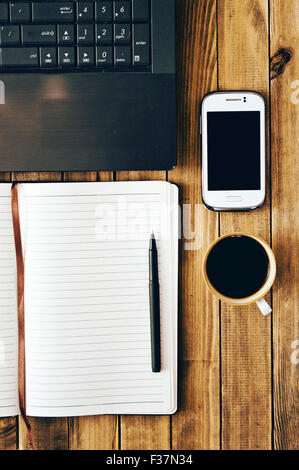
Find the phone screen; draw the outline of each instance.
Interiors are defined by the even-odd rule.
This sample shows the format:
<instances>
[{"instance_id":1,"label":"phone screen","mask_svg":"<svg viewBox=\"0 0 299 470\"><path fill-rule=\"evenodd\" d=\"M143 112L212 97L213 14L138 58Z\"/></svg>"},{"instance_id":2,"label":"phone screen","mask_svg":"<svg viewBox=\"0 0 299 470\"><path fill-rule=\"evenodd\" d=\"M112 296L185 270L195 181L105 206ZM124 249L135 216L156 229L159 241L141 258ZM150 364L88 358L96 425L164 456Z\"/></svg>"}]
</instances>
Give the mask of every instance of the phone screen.
<instances>
[{"instance_id":1,"label":"phone screen","mask_svg":"<svg viewBox=\"0 0 299 470\"><path fill-rule=\"evenodd\" d=\"M261 117L259 111L227 111L223 112L207 112L208 142L208 191L249 190L261 190L260 153L260 121Z\"/></svg>"}]
</instances>

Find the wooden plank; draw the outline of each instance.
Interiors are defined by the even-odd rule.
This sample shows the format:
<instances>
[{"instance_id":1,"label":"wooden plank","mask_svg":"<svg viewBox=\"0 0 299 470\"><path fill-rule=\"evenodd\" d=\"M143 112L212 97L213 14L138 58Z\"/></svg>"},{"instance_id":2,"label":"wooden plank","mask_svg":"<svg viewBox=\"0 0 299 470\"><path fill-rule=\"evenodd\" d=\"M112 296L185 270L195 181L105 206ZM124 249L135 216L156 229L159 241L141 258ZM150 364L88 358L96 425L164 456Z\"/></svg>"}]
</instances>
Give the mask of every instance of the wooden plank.
<instances>
[{"instance_id":1,"label":"wooden plank","mask_svg":"<svg viewBox=\"0 0 299 470\"><path fill-rule=\"evenodd\" d=\"M0 172L0 182L10 182L11 180L11 174L9 172L5 173L4 172Z\"/></svg>"},{"instance_id":2,"label":"wooden plank","mask_svg":"<svg viewBox=\"0 0 299 470\"><path fill-rule=\"evenodd\" d=\"M180 344L179 357L179 410L172 418L172 449L219 449L220 433L219 377L220 373L219 358L219 320L218 301L207 292L201 273L201 268L204 254L211 242L217 237L218 229L217 214L207 211L202 204L201 195L200 142L200 124L199 120L201 100L206 93L217 89L216 7L216 0L195 0L191 2L180 0L177 4L177 39L178 101L178 167L169 173L169 180L180 187L181 203L184 208L183 226L184 238L181 243L180 268L179 280L180 288L179 340ZM195 240L188 232L195 232Z\"/></svg>"},{"instance_id":3,"label":"wooden plank","mask_svg":"<svg viewBox=\"0 0 299 470\"><path fill-rule=\"evenodd\" d=\"M120 444L122 450L145 450L170 449L170 418L167 416L121 416L120 420L121 426L121 440ZM158 172L144 171L134 172L116 172L116 181L134 181L157 180L166 180L166 172L160 171Z\"/></svg>"},{"instance_id":4,"label":"wooden plank","mask_svg":"<svg viewBox=\"0 0 299 470\"><path fill-rule=\"evenodd\" d=\"M68 448L68 423L67 418L36 418L30 417L29 420L31 424L33 437L34 447L37 450L63 450ZM61 181L61 172L44 172L40 173L30 172L25 173L12 173L12 180L20 182ZM21 417L19 419L19 449L29 449L27 430Z\"/></svg>"},{"instance_id":5,"label":"wooden plank","mask_svg":"<svg viewBox=\"0 0 299 470\"><path fill-rule=\"evenodd\" d=\"M6 418L0 418L0 450L16 450L17 448L17 431L18 421L16 417L10 417Z\"/></svg>"},{"instance_id":6,"label":"wooden plank","mask_svg":"<svg viewBox=\"0 0 299 470\"><path fill-rule=\"evenodd\" d=\"M119 181L136 181L157 180L155 181L162 180L166 180L166 172L164 171L124 171L120 172L117 172L116 176L116 180Z\"/></svg>"},{"instance_id":7,"label":"wooden plank","mask_svg":"<svg viewBox=\"0 0 299 470\"><path fill-rule=\"evenodd\" d=\"M97 177L98 181L105 182L110 182L114 180L114 175L112 171L105 171L107 172L102 172L98 173Z\"/></svg>"},{"instance_id":8,"label":"wooden plank","mask_svg":"<svg viewBox=\"0 0 299 470\"><path fill-rule=\"evenodd\" d=\"M34 450L68 450L68 422L67 418L38 418L28 417L32 429ZM21 417L19 417L19 450L31 450L28 441L27 429Z\"/></svg>"},{"instance_id":9,"label":"wooden plank","mask_svg":"<svg viewBox=\"0 0 299 470\"><path fill-rule=\"evenodd\" d=\"M222 304L221 311L222 394L222 449L271 449L271 315L264 319L254 304L247 307L235 307ZM269 84L268 78L268 0L218 0L218 37L219 89L224 90L255 90L263 94L268 105ZM220 219L221 234L237 231L242 231L252 233L270 241L270 208L269 203L270 185L267 177L267 200L264 207L252 213L222 213ZM269 164L266 172L269 174Z\"/></svg>"},{"instance_id":10,"label":"wooden plank","mask_svg":"<svg viewBox=\"0 0 299 470\"><path fill-rule=\"evenodd\" d=\"M114 415L99 415L97 416L73 417L69 419L69 450L118 450L118 418Z\"/></svg>"},{"instance_id":11,"label":"wooden plank","mask_svg":"<svg viewBox=\"0 0 299 470\"><path fill-rule=\"evenodd\" d=\"M148 416L121 416L121 450L156 450L163 449L165 450L170 449L170 420L169 416Z\"/></svg>"},{"instance_id":12,"label":"wooden plank","mask_svg":"<svg viewBox=\"0 0 299 470\"><path fill-rule=\"evenodd\" d=\"M104 416L90 416L69 418L69 448L72 450L111 450L118 449L118 421L117 416L106 415ZM102 181L113 181L113 172L105 172L98 174L95 172L64 172L64 181L70 181L74 182L79 181L97 181L98 179Z\"/></svg>"},{"instance_id":13,"label":"wooden plank","mask_svg":"<svg viewBox=\"0 0 299 470\"><path fill-rule=\"evenodd\" d=\"M9 417L7 418L0 418L0 450L13 450L17 448L17 417ZM11 178L11 174L9 172L7 173L0 172L0 182L10 182Z\"/></svg>"},{"instance_id":14,"label":"wooden plank","mask_svg":"<svg viewBox=\"0 0 299 470\"><path fill-rule=\"evenodd\" d=\"M62 173L60 172L13 172L12 175L12 181L21 182L54 182L61 181L62 177Z\"/></svg>"},{"instance_id":15,"label":"wooden plank","mask_svg":"<svg viewBox=\"0 0 299 470\"><path fill-rule=\"evenodd\" d=\"M80 182L97 181L97 172L93 171L94 172L64 172L63 175L63 180L66 181Z\"/></svg>"},{"instance_id":16,"label":"wooden plank","mask_svg":"<svg viewBox=\"0 0 299 470\"><path fill-rule=\"evenodd\" d=\"M298 25L299 21L299 7L298 0L270 0L271 37L271 69L272 75L271 92L272 178L272 224L273 248L277 258L278 268L278 275L273 291L274 319L273 317L274 363L274 449L299 450L299 396L298 392L299 374L298 354L299 348L299 305L298 290L299 276L297 251L299 230L298 205L298 174L296 167L299 144L299 61L298 57L299 43ZM279 60L279 74L275 78L277 66Z\"/></svg>"}]
</instances>

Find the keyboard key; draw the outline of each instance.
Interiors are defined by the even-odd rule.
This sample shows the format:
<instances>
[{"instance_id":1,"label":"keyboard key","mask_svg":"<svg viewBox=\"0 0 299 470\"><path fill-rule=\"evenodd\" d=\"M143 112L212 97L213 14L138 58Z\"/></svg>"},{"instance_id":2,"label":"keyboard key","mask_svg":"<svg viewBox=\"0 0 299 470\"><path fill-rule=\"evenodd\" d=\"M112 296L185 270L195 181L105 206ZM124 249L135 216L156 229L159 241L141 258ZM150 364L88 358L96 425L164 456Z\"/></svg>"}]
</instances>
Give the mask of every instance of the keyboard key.
<instances>
[{"instance_id":1,"label":"keyboard key","mask_svg":"<svg viewBox=\"0 0 299 470\"><path fill-rule=\"evenodd\" d=\"M19 3L15 2L17 3L10 3L10 9L11 21L14 22L30 22L31 20L30 5L29 3Z\"/></svg>"},{"instance_id":2,"label":"keyboard key","mask_svg":"<svg viewBox=\"0 0 299 470\"><path fill-rule=\"evenodd\" d=\"M33 2L33 22L74 22L75 18L74 2L66 2L45 2L41 3Z\"/></svg>"},{"instance_id":3,"label":"keyboard key","mask_svg":"<svg viewBox=\"0 0 299 470\"><path fill-rule=\"evenodd\" d=\"M115 65L118 66L131 66L132 58L131 47L129 46L116 46L114 50L115 58Z\"/></svg>"},{"instance_id":4,"label":"keyboard key","mask_svg":"<svg viewBox=\"0 0 299 470\"><path fill-rule=\"evenodd\" d=\"M113 54L112 47L106 46L108 47L97 47L97 54L96 65L99 66L112 66L113 64Z\"/></svg>"},{"instance_id":5,"label":"keyboard key","mask_svg":"<svg viewBox=\"0 0 299 470\"><path fill-rule=\"evenodd\" d=\"M39 65L39 55L38 48L34 47L30 48L24 47L16 48L11 47L7 48L1 48L0 50L2 57L2 66L9 67L35 67Z\"/></svg>"},{"instance_id":6,"label":"keyboard key","mask_svg":"<svg viewBox=\"0 0 299 470\"><path fill-rule=\"evenodd\" d=\"M59 66L73 67L76 66L75 48L73 47L59 47L58 50L58 56Z\"/></svg>"},{"instance_id":7,"label":"keyboard key","mask_svg":"<svg viewBox=\"0 0 299 470\"><path fill-rule=\"evenodd\" d=\"M131 19L131 11L130 2L128 1L115 1L114 4L114 19L118 21L129 20Z\"/></svg>"},{"instance_id":8,"label":"keyboard key","mask_svg":"<svg viewBox=\"0 0 299 470\"><path fill-rule=\"evenodd\" d=\"M56 43L56 26L52 25L23 25L22 28L23 44L49 44Z\"/></svg>"},{"instance_id":9,"label":"keyboard key","mask_svg":"<svg viewBox=\"0 0 299 470\"><path fill-rule=\"evenodd\" d=\"M58 28L58 40L59 44L72 44L75 42L74 27L73 25L59 25Z\"/></svg>"},{"instance_id":10,"label":"keyboard key","mask_svg":"<svg viewBox=\"0 0 299 470\"><path fill-rule=\"evenodd\" d=\"M94 3L92 2L78 2L77 11L77 20L78 22L85 21L93 21L94 19Z\"/></svg>"},{"instance_id":11,"label":"keyboard key","mask_svg":"<svg viewBox=\"0 0 299 470\"><path fill-rule=\"evenodd\" d=\"M108 44L112 43L113 39L112 38L112 25L110 24L98 24L97 27L97 43L100 44Z\"/></svg>"},{"instance_id":12,"label":"keyboard key","mask_svg":"<svg viewBox=\"0 0 299 470\"><path fill-rule=\"evenodd\" d=\"M94 37L94 25L92 24L90 25L78 25L78 31L77 36L79 45L80 44L90 44L94 43L95 38Z\"/></svg>"},{"instance_id":13,"label":"keyboard key","mask_svg":"<svg viewBox=\"0 0 299 470\"><path fill-rule=\"evenodd\" d=\"M115 43L121 43L119 44L126 43L130 43L131 39L131 25L127 24L115 24L114 27L114 39Z\"/></svg>"},{"instance_id":14,"label":"keyboard key","mask_svg":"<svg viewBox=\"0 0 299 470\"><path fill-rule=\"evenodd\" d=\"M55 47L42 47L40 50L40 62L42 67L56 67L57 65L57 51Z\"/></svg>"},{"instance_id":15,"label":"keyboard key","mask_svg":"<svg viewBox=\"0 0 299 470\"><path fill-rule=\"evenodd\" d=\"M94 48L92 47L79 47L78 50L78 65L81 66L94 66L95 64L95 59Z\"/></svg>"},{"instance_id":16,"label":"keyboard key","mask_svg":"<svg viewBox=\"0 0 299 470\"><path fill-rule=\"evenodd\" d=\"M101 21L112 20L112 2L110 1L97 1L96 4L96 19Z\"/></svg>"},{"instance_id":17,"label":"keyboard key","mask_svg":"<svg viewBox=\"0 0 299 470\"><path fill-rule=\"evenodd\" d=\"M20 29L18 25L12 26L9 25L5 26L1 26L0 29L0 44L3 45L16 45L20 44Z\"/></svg>"},{"instance_id":18,"label":"keyboard key","mask_svg":"<svg viewBox=\"0 0 299 470\"><path fill-rule=\"evenodd\" d=\"M0 4L0 23L7 23L9 21L8 10L8 4L6 3L2 4Z\"/></svg>"},{"instance_id":19,"label":"keyboard key","mask_svg":"<svg viewBox=\"0 0 299 470\"><path fill-rule=\"evenodd\" d=\"M133 37L133 61L135 66L146 66L150 65L150 38L149 25L145 24L136 24L132 27L134 28Z\"/></svg>"},{"instance_id":20,"label":"keyboard key","mask_svg":"<svg viewBox=\"0 0 299 470\"><path fill-rule=\"evenodd\" d=\"M133 20L143 20L145 21L149 19L149 0L133 0L133 6L132 4L133 12Z\"/></svg>"}]
</instances>

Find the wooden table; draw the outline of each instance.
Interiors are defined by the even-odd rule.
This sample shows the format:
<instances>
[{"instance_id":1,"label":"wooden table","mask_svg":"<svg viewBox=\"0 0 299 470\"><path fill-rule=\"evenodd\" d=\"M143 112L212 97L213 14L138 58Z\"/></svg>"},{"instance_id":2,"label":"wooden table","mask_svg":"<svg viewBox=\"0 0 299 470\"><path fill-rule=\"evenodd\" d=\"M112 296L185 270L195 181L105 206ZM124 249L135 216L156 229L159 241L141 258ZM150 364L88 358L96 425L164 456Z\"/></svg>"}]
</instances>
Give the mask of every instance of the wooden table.
<instances>
[{"instance_id":1,"label":"wooden table","mask_svg":"<svg viewBox=\"0 0 299 470\"><path fill-rule=\"evenodd\" d=\"M299 449L299 306L296 284L298 280L298 265L295 252L298 233L298 213L295 163L298 140L299 80L299 43L298 38L299 0L177 0L178 86L178 167L172 172L81 173L3 174L2 181L93 181L166 179L180 186L181 204L192 204L192 231L196 233L195 241L188 232L181 242L180 266L179 373L179 411L173 416L103 416L72 418L31 419L35 445L39 449L292 449ZM262 208L252 213L213 213L206 210L201 203L199 116L201 98L210 90L257 90L264 95L267 105L267 200ZM273 315L264 319L255 306L235 307L221 304L207 292L201 274L202 257L207 247L218 235L238 230L247 231L260 236L272 244L278 263L278 274L272 293L267 297L273 307ZM0 448L25 450L28 446L24 424L14 417L0 420Z\"/></svg>"}]
</instances>

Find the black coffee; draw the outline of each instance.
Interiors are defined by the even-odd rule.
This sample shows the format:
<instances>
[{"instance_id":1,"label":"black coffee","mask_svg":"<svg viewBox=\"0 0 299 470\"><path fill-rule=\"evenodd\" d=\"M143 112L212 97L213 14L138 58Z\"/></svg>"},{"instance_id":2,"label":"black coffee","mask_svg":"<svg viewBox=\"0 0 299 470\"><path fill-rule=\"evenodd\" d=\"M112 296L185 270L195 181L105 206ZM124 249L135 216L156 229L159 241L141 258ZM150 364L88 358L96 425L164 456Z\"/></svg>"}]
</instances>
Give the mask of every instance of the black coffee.
<instances>
[{"instance_id":1,"label":"black coffee","mask_svg":"<svg viewBox=\"0 0 299 470\"><path fill-rule=\"evenodd\" d=\"M269 266L269 261L267 253L259 242L248 236L239 235L225 238L221 240L213 247L208 256L206 266L207 275L212 285L217 291L225 296L236 299L248 297L257 292L264 284L267 278Z\"/></svg>"}]
</instances>

